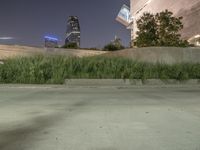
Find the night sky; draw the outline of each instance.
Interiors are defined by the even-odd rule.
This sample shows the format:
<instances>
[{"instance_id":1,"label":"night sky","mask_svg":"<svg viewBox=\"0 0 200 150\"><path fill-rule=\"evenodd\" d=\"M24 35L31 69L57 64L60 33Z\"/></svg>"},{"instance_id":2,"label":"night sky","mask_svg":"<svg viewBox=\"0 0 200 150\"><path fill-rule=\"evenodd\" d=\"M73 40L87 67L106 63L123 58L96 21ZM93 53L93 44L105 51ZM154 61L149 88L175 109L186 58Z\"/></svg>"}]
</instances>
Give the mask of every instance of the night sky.
<instances>
[{"instance_id":1,"label":"night sky","mask_svg":"<svg viewBox=\"0 0 200 150\"><path fill-rule=\"evenodd\" d=\"M81 28L81 47L101 47L112 40L116 34L122 41L126 45L128 45L130 38L130 34L128 30L122 25L115 21L116 16L121 7L124 3L129 5L129 0L0 0L0 44L15 44L22 45L39 46L43 46L43 37L46 35L53 35L59 39L61 45L64 44L66 28L67 18L71 15L75 15L79 17L80 24Z\"/></svg>"}]
</instances>

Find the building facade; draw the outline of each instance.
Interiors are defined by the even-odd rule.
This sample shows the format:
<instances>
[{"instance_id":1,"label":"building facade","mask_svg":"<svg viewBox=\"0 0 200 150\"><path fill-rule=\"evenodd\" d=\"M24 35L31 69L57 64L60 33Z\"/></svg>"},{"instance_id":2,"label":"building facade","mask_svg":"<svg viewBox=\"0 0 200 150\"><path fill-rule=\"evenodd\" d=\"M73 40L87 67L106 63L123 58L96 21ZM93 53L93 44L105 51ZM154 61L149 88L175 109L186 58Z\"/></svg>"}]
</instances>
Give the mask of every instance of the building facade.
<instances>
[{"instance_id":1,"label":"building facade","mask_svg":"<svg viewBox=\"0 0 200 150\"><path fill-rule=\"evenodd\" d=\"M163 11L167 9L173 12L175 16L179 17L180 16L184 17L183 18L182 22L183 20L184 27L182 31L181 32L182 38L188 40L192 38L193 40L191 41L199 41L194 39L196 37L200 38L199 37L200 33L200 0L130 0L130 14L127 28L132 30L131 31L131 39L134 40L136 36L137 29L136 20L137 20L144 14L142 13L149 12L155 14L159 12Z\"/></svg>"},{"instance_id":2,"label":"building facade","mask_svg":"<svg viewBox=\"0 0 200 150\"><path fill-rule=\"evenodd\" d=\"M66 45L72 43L76 43L79 48L80 46L80 26L79 21L77 16L71 16L68 18L67 25L66 38L65 43Z\"/></svg>"}]
</instances>

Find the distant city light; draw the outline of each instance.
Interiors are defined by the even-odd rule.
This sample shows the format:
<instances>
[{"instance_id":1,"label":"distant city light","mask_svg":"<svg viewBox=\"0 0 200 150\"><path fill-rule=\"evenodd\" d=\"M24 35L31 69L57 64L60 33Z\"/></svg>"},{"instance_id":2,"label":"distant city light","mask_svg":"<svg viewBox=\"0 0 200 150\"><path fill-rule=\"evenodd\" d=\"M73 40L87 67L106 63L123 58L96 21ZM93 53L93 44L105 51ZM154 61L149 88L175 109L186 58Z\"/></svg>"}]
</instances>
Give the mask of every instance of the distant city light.
<instances>
[{"instance_id":1,"label":"distant city light","mask_svg":"<svg viewBox=\"0 0 200 150\"><path fill-rule=\"evenodd\" d=\"M0 40L13 40L15 38L11 37L0 37Z\"/></svg>"}]
</instances>

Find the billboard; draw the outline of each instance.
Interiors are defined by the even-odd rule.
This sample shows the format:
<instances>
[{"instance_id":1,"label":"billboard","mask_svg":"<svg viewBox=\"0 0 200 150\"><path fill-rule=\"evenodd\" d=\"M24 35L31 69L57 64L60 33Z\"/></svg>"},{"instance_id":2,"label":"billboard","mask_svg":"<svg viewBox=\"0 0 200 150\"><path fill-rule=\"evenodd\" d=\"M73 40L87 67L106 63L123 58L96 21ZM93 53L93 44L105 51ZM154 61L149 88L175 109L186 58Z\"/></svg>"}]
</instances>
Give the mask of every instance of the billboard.
<instances>
[{"instance_id":1,"label":"billboard","mask_svg":"<svg viewBox=\"0 0 200 150\"><path fill-rule=\"evenodd\" d=\"M124 4L121 9L120 12L119 12L117 17L116 20L125 26L128 27L131 21L130 14L130 8L126 5Z\"/></svg>"}]
</instances>

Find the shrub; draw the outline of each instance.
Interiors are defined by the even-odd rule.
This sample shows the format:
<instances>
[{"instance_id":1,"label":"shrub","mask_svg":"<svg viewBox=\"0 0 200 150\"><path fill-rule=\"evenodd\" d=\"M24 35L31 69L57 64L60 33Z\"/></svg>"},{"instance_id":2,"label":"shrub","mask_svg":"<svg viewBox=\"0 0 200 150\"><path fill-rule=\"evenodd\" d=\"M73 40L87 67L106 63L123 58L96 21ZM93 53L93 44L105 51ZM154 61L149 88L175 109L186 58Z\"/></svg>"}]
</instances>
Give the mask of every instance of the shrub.
<instances>
[{"instance_id":1,"label":"shrub","mask_svg":"<svg viewBox=\"0 0 200 150\"><path fill-rule=\"evenodd\" d=\"M163 46L186 47L190 46L188 42L186 40L182 40L181 37L180 32L183 28L182 17L174 17L172 12L165 10L165 11L155 14L156 15L149 13L144 13L142 17L138 20L137 19L137 24L138 30L136 34L137 34L135 41L131 41L138 47L142 47L157 46Z\"/></svg>"},{"instance_id":2,"label":"shrub","mask_svg":"<svg viewBox=\"0 0 200 150\"><path fill-rule=\"evenodd\" d=\"M67 44L66 43L63 47L62 45L62 48L71 49L75 49L79 48L77 44L78 43L71 43Z\"/></svg>"},{"instance_id":3,"label":"shrub","mask_svg":"<svg viewBox=\"0 0 200 150\"><path fill-rule=\"evenodd\" d=\"M103 50L108 51L114 51L123 49L126 48L122 45L121 40L120 38L115 37L115 40L105 46L104 46Z\"/></svg>"},{"instance_id":4,"label":"shrub","mask_svg":"<svg viewBox=\"0 0 200 150\"><path fill-rule=\"evenodd\" d=\"M114 51L124 49L124 47L122 46L118 46L111 43L110 43L104 47L103 50L108 51Z\"/></svg>"}]
</instances>

